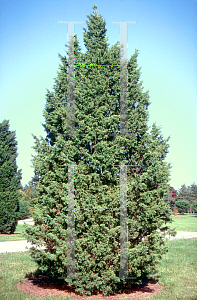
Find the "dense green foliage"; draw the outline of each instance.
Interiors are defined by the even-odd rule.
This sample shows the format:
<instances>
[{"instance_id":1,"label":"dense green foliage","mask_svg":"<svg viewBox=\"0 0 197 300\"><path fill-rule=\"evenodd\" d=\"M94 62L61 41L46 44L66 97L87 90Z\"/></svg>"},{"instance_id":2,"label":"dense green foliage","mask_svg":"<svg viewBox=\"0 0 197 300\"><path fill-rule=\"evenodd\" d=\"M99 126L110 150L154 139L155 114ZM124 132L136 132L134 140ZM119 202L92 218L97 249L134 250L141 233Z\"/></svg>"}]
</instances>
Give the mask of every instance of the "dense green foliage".
<instances>
[{"instance_id":1,"label":"dense green foliage","mask_svg":"<svg viewBox=\"0 0 197 300\"><path fill-rule=\"evenodd\" d=\"M18 220L23 220L31 217L32 216L31 213L30 208L29 208L31 204L30 201L29 201L23 200L25 201L19 201L19 207L18 216Z\"/></svg>"},{"instance_id":2,"label":"dense green foliage","mask_svg":"<svg viewBox=\"0 0 197 300\"><path fill-rule=\"evenodd\" d=\"M165 198L164 197L164 201L168 203L170 206L172 211L174 209L175 205L176 195L176 191L173 187L169 185L168 190L168 192Z\"/></svg>"},{"instance_id":3,"label":"dense green foliage","mask_svg":"<svg viewBox=\"0 0 197 300\"><path fill-rule=\"evenodd\" d=\"M188 212L192 213L197 212L197 185L194 183L190 184L192 185L186 187L186 186L184 183L178 191L176 200L183 200L187 201L189 205Z\"/></svg>"},{"instance_id":4,"label":"dense green foliage","mask_svg":"<svg viewBox=\"0 0 197 300\"><path fill-rule=\"evenodd\" d=\"M34 214L35 226L27 228L27 239L35 245L31 251L31 255L39 265L40 269L54 277L63 276L68 283L77 287L76 291L82 294L89 294L93 291L101 291L106 295L122 287L129 279L119 279L119 264L120 199L120 164L128 165L127 170L128 185L127 192L128 236L128 276L137 278L136 282L142 282L148 273L155 270L163 253L167 251L163 237L155 230L162 229L172 233L166 223L171 221L171 213L170 206L163 201L167 193L170 167L165 161L168 150L168 139L164 140L159 129L154 123L150 132L147 124L148 118L149 95L143 89L137 62L138 51L127 61L128 79L128 129L129 135L121 135L119 127L120 111L120 69L126 66L120 64L120 47L119 43L111 47L107 44L105 22L100 14L93 12L88 18L87 24L88 28L84 30L84 42L87 49L86 53L82 54L75 34L75 130L77 135L73 136L68 134L68 111L72 106L68 100L67 89L73 88L71 83L68 88L67 70L67 64L72 57L72 42L68 47L68 58L60 55L62 63L55 83L53 92L47 91L45 108L44 112L45 120L44 126L47 136L41 139L35 138L35 146L36 154L33 164L39 175L38 190L38 199ZM75 272L76 278L67 279L67 250L69 246L67 242L68 193L68 165L75 165L74 171L75 203ZM40 251L36 249L36 245L45 245L46 251Z\"/></svg>"},{"instance_id":5,"label":"dense green foliage","mask_svg":"<svg viewBox=\"0 0 197 300\"><path fill-rule=\"evenodd\" d=\"M37 175L33 175L35 176L30 180L28 184L21 188L19 192L20 192L19 210L18 215L18 219L21 220L27 218L32 217L32 214L35 209L34 207L37 201L38 197L37 182L38 180Z\"/></svg>"},{"instance_id":6,"label":"dense green foliage","mask_svg":"<svg viewBox=\"0 0 197 300\"><path fill-rule=\"evenodd\" d=\"M175 203L175 207L177 207L178 211L178 212L184 214L182 213L187 213L189 209L190 205L189 204L186 200L177 200Z\"/></svg>"},{"instance_id":7,"label":"dense green foliage","mask_svg":"<svg viewBox=\"0 0 197 300\"><path fill-rule=\"evenodd\" d=\"M17 223L17 213L19 209L19 193L21 174L21 170L17 171L17 166L16 162L17 154L17 143L14 131L9 130L9 120L4 120L0 125L0 233L6 234L10 234L14 233Z\"/></svg>"}]
</instances>

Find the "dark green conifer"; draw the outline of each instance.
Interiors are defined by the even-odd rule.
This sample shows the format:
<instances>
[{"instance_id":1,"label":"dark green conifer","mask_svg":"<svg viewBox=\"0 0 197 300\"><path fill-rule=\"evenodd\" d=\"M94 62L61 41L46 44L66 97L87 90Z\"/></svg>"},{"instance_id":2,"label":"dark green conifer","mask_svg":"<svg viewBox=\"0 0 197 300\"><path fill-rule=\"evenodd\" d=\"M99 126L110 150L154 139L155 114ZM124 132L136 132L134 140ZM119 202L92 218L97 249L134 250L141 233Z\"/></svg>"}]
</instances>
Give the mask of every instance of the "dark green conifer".
<instances>
[{"instance_id":1,"label":"dark green conifer","mask_svg":"<svg viewBox=\"0 0 197 300\"><path fill-rule=\"evenodd\" d=\"M140 79L140 70L137 64L137 50L128 62L128 134L121 134L120 111L124 108L120 104L120 87L125 89L124 82L120 77L125 66L120 59L120 47L119 43L111 47L107 44L105 22L101 16L96 11L96 5L93 5L94 12L88 16L88 29L84 31L84 41L88 52L82 55L75 35L75 81L73 85L72 66L72 49L73 40L68 45L68 58L61 56L62 63L54 88L54 92L47 92L47 99L44 113L45 121L44 125L47 135L46 139L36 139L34 165L40 176L38 185L39 193L36 212L34 216L35 226L27 229L28 235L28 240L36 245L45 245L46 251L40 251L32 248L32 255L41 268L54 277L65 277L65 281L75 286L77 292L89 294L93 291L101 291L106 295L122 287L130 279L119 279L120 266L119 259L119 238L121 213L120 208L120 184L122 165L127 165L128 188L127 195L128 223L128 276L135 278L137 282L141 282L149 272L154 271L157 263L166 249L163 239L156 230L169 228L165 223L171 220L171 213L170 208L163 200L168 187L169 167L164 161L168 150L168 140L164 140L158 128L154 123L151 134L148 130L148 107L150 103L148 93L144 93ZM68 212L70 203L66 202L74 190L75 194L75 257L75 262L72 261L71 270L75 270L75 278L67 276L68 259L67 254L70 246L67 240L68 232L73 237L73 230L66 226L74 216ZM74 134L70 134L69 126L72 122L72 116L75 120ZM72 95L73 87L75 107L73 111ZM125 113L122 119L124 126L127 120ZM71 180L75 176L73 186Z\"/></svg>"},{"instance_id":2,"label":"dark green conifer","mask_svg":"<svg viewBox=\"0 0 197 300\"><path fill-rule=\"evenodd\" d=\"M20 184L21 176L21 170L17 170L16 157L17 159L17 146L16 135L14 131L9 130L9 120L4 120L0 125L0 234L10 234L14 233L17 223L17 218L18 218L17 214L19 210L19 196L20 198L19 190L21 186Z\"/></svg>"}]
</instances>

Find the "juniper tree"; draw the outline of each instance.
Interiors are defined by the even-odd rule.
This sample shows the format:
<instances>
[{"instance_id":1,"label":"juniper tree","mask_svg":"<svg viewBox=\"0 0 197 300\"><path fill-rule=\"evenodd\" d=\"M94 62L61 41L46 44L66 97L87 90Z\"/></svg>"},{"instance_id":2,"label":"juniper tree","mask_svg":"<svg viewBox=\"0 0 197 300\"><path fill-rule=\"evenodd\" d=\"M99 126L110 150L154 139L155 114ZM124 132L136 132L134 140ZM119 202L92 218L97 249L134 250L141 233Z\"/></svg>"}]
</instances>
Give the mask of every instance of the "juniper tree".
<instances>
[{"instance_id":1,"label":"juniper tree","mask_svg":"<svg viewBox=\"0 0 197 300\"><path fill-rule=\"evenodd\" d=\"M63 276L66 282L75 286L77 292L89 294L93 291L101 291L106 295L120 288L130 280L118 278L120 266L119 259L120 203L120 171L121 165L127 165L128 189L127 193L128 223L128 276L136 278L136 282L140 283L150 271L154 271L161 255L167 251L163 238L156 230L168 230L166 223L171 221L171 209L163 200L167 192L169 173L169 165L164 161L168 150L168 141L163 138L159 128L154 123L150 132L147 124L148 118L149 95L143 89L137 62L138 51L136 51L127 63L128 75L128 134L120 134L119 122L120 118L120 88L121 82L120 78L121 68L125 70L125 63L121 63L120 55L121 49L119 42L109 48L106 36L106 23L96 11L97 6L93 5L94 12L88 16L87 27L84 31L84 42L87 50L85 54L81 53L76 34L75 38L75 65L73 71L69 62L73 57L72 39L68 47L68 58L60 55L62 64L55 83L53 92L47 91L46 100L46 106L44 111L46 138L39 139L35 137L35 149L37 153L33 163L40 177L38 184L39 194L34 216L35 226L27 229L27 239L35 245L31 251L31 255L39 265L39 268L54 277ZM75 267L75 277L69 277L67 271L68 263L67 252L69 247L67 237L69 215L68 210L69 186L73 187L69 179L69 173L75 174L74 186L75 198L75 260L72 264L71 269ZM75 109L73 110L70 91L74 87L75 93ZM69 126L72 122L72 116L75 121L74 129L71 135ZM47 250L41 251L36 249L36 245L44 245ZM73 77L68 77L75 71L75 81L73 86ZM67 66L70 71L67 78Z\"/></svg>"},{"instance_id":2,"label":"juniper tree","mask_svg":"<svg viewBox=\"0 0 197 300\"><path fill-rule=\"evenodd\" d=\"M192 202L191 208L192 212L196 212L197 214L197 185L195 183L195 182L191 184L190 189L191 193L190 191L191 204Z\"/></svg>"},{"instance_id":3,"label":"juniper tree","mask_svg":"<svg viewBox=\"0 0 197 300\"><path fill-rule=\"evenodd\" d=\"M19 210L19 190L21 186L20 184L21 176L21 170L17 170L16 157L17 159L17 146L16 135L14 131L9 130L9 120L4 120L0 125L0 234L10 234L14 233L17 223L17 214Z\"/></svg>"},{"instance_id":4,"label":"juniper tree","mask_svg":"<svg viewBox=\"0 0 197 300\"><path fill-rule=\"evenodd\" d=\"M177 200L188 200L188 189L185 184L182 184L180 189L178 191Z\"/></svg>"}]
</instances>

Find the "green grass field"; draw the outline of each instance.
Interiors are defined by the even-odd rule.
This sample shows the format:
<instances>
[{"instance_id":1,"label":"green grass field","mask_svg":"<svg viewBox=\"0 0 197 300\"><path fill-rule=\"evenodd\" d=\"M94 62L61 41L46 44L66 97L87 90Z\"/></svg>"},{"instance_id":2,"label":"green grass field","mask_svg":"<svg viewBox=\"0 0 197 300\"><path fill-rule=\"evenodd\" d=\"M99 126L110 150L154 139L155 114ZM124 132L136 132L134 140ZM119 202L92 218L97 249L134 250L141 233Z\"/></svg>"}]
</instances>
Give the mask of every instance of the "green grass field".
<instances>
[{"instance_id":1,"label":"green grass field","mask_svg":"<svg viewBox=\"0 0 197 300\"><path fill-rule=\"evenodd\" d=\"M178 231L188 231L197 232L197 214L184 214L186 215L181 215L173 216L173 221L170 225L170 228L174 228Z\"/></svg>"},{"instance_id":2,"label":"green grass field","mask_svg":"<svg viewBox=\"0 0 197 300\"><path fill-rule=\"evenodd\" d=\"M153 279L159 279L158 283L163 286L164 292L151 298L154 300L193 300L197 299L197 254L197 238L192 239L184 239L169 241L167 243L169 250L167 254L163 255L159 269L158 274L152 276ZM32 261L28 252L20 252L16 253L4 253L0 254L0 267L1 271L0 280L0 299L3 300L40 300L44 298L29 296L26 295L17 289L17 283L24 280L26 274L36 271L37 267L35 262ZM173 217L174 221L172 227L177 226L176 230L193 231L197 231L195 230L197 223L197 216L187 216L189 215L182 216L178 215L178 217ZM54 299L63 300L65 298L59 297ZM46 297L45 300L53 298ZM20 233L22 234L22 229L20 229ZM70 300L73 298L67 298Z\"/></svg>"}]
</instances>

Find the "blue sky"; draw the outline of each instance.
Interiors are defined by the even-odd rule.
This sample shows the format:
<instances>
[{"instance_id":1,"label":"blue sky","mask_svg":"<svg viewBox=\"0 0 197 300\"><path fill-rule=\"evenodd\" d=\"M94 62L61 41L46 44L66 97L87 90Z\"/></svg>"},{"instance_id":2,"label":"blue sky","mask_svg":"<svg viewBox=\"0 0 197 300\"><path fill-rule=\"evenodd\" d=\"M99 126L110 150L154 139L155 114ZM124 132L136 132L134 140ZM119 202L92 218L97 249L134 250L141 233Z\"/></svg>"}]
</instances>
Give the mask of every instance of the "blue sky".
<instances>
[{"instance_id":1,"label":"blue sky","mask_svg":"<svg viewBox=\"0 0 197 300\"><path fill-rule=\"evenodd\" d=\"M197 51L197 0L156 0L152 1L146 0L95 0L98 13L102 15L106 22L108 41L113 46L120 38L120 26L111 22L136 21L136 24L128 24L128 59L134 53L135 49L139 49L138 64L141 69L141 80L143 80L144 91L149 90L151 104L149 108L149 127L154 122L160 126L164 137L171 136L169 153L166 160L172 164L170 183L175 189L179 189L184 182L187 186L197 181ZM26 185L33 175L33 168L31 164L31 155L35 152L32 148L34 141L31 134L46 136L41 124L44 122L43 111L45 104L46 89L52 90L60 61L57 53L65 55L68 29L67 24L58 23L58 21L83 22L75 25L75 29L83 52L85 52L85 47L83 43L83 27L86 27L87 14L91 13L94 0L79 1L75 0L70 1L60 0L17 0L0 0L0 123L5 119L10 120L10 129L15 130L18 143L18 154L17 163L23 174L22 184Z\"/></svg>"}]
</instances>

